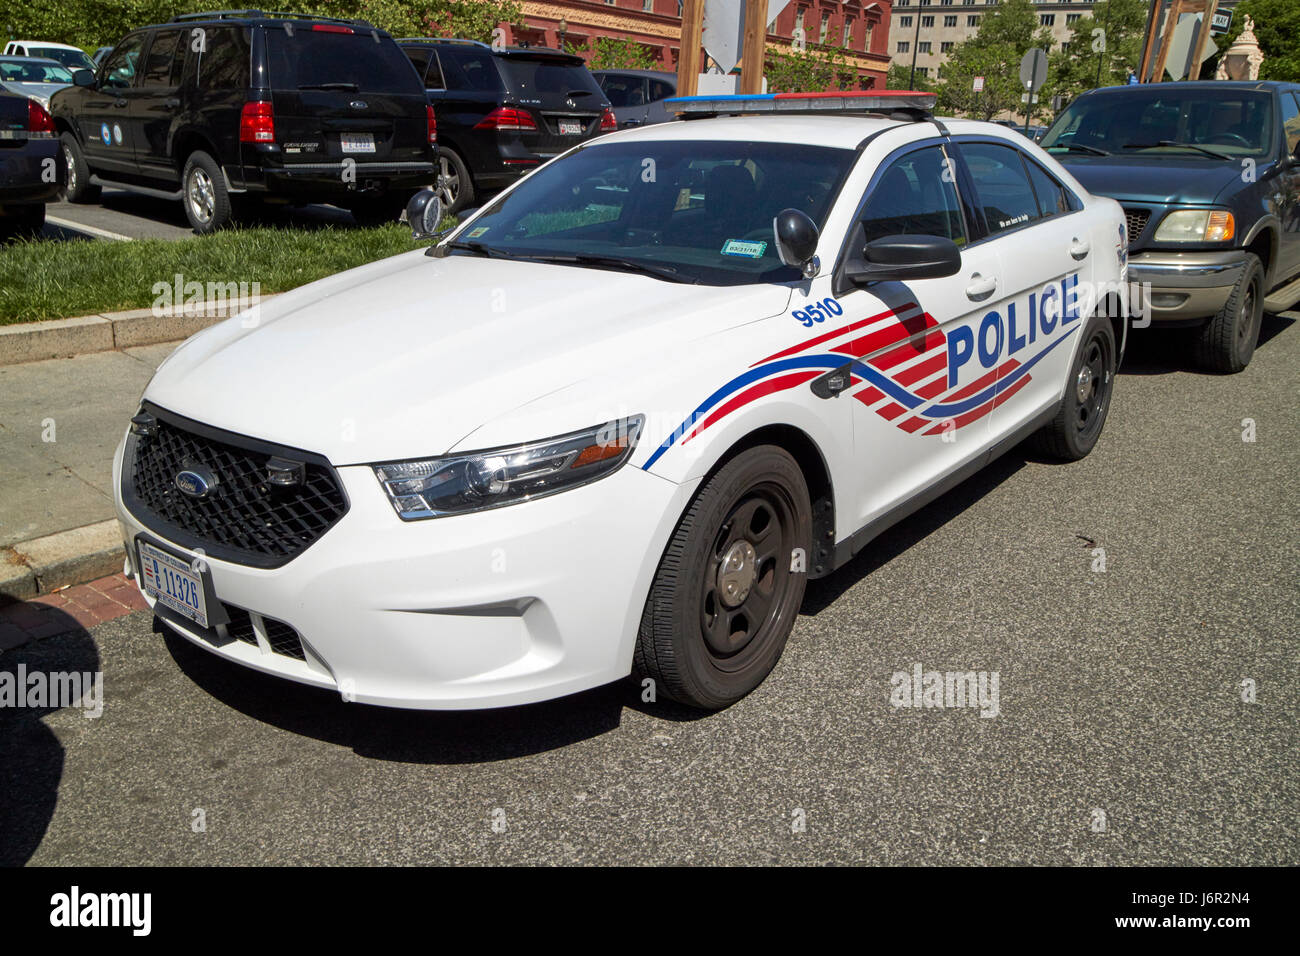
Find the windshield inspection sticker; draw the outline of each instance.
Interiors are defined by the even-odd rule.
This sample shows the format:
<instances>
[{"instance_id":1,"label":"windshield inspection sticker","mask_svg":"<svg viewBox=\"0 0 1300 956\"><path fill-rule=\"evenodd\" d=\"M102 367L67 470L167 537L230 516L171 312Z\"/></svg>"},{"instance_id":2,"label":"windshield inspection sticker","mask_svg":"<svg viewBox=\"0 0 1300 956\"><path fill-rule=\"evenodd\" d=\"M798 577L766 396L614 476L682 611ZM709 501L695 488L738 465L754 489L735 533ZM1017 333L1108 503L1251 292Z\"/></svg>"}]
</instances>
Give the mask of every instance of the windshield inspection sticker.
<instances>
[{"instance_id":1,"label":"windshield inspection sticker","mask_svg":"<svg viewBox=\"0 0 1300 956\"><path fill-rule=\"evenodd\" d=\"M731 239L726 241L720 252L725 255L745 257L757 259L763 257L768 243L761 241L748 241Z\"/></svg>"},{"instance_id":2,"label":"windshield inspection sticker","mask_svg":"<svg viewBox=\"0 0 1300 956\"><path fill-rule=\"evenodd\" d=\"M477 238L485 234L489 231L490 227L482 226L469 231L468 238L473 239Z\"/></svg>"}]
</instances>

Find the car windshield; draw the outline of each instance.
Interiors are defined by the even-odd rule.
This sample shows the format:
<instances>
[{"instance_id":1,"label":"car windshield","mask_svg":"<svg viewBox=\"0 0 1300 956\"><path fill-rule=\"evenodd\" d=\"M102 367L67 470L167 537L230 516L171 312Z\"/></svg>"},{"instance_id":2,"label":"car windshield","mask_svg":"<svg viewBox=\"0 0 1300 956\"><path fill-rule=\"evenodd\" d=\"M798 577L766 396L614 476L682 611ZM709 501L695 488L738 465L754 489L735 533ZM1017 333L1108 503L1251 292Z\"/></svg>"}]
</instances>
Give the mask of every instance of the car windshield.
<instances>
[{"instance_id":1,"label":"car windshield","mask_svg":"<svg viewBox=\"0 0 1300 956\"><path fill-rule=\"evenodd\" d=\"M800 272L781 263L773 241L773 218L784 208L799 208L821 226L856 155L852 150L768 142L640 141L594 145L546 166L494 202L457 235L451 247L463 253L574 262L592 267L642 271L667 280L717 285L796 281Z\"/></svg>"},{"instance_id":2,"label":"car windshield","mask_svg":"<svg viewBox=\"0 0 1300 956\"><path fill-rule=\"evenodd\" d=\"M1179 89L1180 84L1160 84L1083 97L1067 108L1043 137L1039 145L1053 153L1129 154L1151 151L1152 155L1220 156L1235 160L1240 157L1261 158L1273 148L1272 98L1267 92L1241 89L1210 90L1202 88Z\"/></svg>"},{"instance_id":3,"label":"car windshield","mask_svg":"<svg viewBox=\"0 0 1300 956\"><path fill-rule=\"evenodd\" d=\"M94 69L94 63L83 51L75 49L66 49L50 47L30 47L28 52L32 55L55 60L70 69Z\"/></svg>"},{"instance_id":4,"label":"car windshield","mask_svg":"<svg viewBox=\"0 0 1300 956\"><path fill-rule=\"evenodd\" d=\"M0 79L5 82L28 83L71 84L73 80L70 72L63 67L53 63L34 62L30 60L6 59L0 61Z\"/></svg>"}]
</instances>

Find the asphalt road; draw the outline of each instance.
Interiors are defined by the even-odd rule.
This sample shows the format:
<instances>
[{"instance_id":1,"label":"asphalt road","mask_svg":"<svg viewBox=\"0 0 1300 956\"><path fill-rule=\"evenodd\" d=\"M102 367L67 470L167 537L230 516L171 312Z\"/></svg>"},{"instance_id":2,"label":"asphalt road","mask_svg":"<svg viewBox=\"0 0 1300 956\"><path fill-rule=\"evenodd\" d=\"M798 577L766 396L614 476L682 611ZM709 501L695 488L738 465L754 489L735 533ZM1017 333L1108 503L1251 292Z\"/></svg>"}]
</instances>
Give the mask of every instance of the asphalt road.
<instances>
[{"instance_id":1,"label":"asphalt road","mask_svg":"<svg viewBox=\"0 0 1300 956\"><path fill-rule=\"evenodd\" d=\"M4 655L0 665L104 671L104 715L0 711L0 861L42 864L491 863L1300 864L1300 772L1297 768L1300 607L1297 484L1300 467L1300 330L1291 319L1266 319L1265 341L1246 374L1226 378L1195 373L1177 335L1150 336L1131 353L1102 442L1088 460L1062 467L1013 453L890 532L835 577L812 585L785 657L761 689L724 713L700 717L665 703L644 704L628 683L541 705L477 714L408 713L365 707L223 663L179 638L158 634L146 612ZM1000 714L989 719L970 709L906 709L890 706L891 674L923 668L999 672ZM1254 442L1243 441L1243 418L1255 421ZM1242 700L1245 679L1255 682L1255 702Z\"/></svg>"}]
</instances>

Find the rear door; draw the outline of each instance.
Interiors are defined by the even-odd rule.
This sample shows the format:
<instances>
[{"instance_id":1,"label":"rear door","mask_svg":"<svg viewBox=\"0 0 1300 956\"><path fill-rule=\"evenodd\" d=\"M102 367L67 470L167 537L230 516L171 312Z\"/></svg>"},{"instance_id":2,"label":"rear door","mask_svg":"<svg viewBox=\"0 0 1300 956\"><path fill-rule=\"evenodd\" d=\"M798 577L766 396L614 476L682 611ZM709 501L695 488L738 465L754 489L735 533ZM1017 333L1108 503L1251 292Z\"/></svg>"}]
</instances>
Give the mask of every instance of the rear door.
<instances>
[{"instance_id":1,"label":"rear door","mask_svg":"<svg viewBox=\"0 0 1300 956\"><path fill-rule=\"evenodd\" d=\"M576 144L599 134L601 117L607 102L600 88L580 57L566 54L525 51L508 51L498 55L509 101L531 114L537 129L522 135L523 142L535 153L542 156L555 156Z\"/></svg>"},{"instance_id":2,"label":"rear door","mask_svg":"<svg viewBox=\"0 0 1300 956\"><path fill-rule=\"evenodd\" d=\"M283 146L284 164L354 161L358 163L430 162L425 92L413 64L392 39L373 31L320 22L311 26L270 26L265 30L267 74L275 117L276 140Z\"/></svg>"}]
</instances>

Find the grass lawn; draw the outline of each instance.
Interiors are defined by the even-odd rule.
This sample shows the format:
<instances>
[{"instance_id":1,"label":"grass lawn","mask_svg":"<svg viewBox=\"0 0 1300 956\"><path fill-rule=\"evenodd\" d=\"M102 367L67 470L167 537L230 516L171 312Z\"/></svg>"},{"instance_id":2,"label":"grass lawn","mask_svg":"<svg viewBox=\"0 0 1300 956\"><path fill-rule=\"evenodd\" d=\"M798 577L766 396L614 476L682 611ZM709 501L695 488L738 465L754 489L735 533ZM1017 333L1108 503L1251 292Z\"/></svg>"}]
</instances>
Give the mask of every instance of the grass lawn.
<instances>
[{"instance_id":1,"label":"grass lawn","mask_svg":"<svg viewBox=\"0 0 1300 956\"><path fill-rule=\"evenodd\" d=\"M223 231L213 235L173 241L153 239L130 241L36 241L0 246L0 325L85 315L152 306L156 296L152 288L160 281L171 285L179 272L186 282L259 282L262 294L280 292L372 261L418 248L429 243L414 241L406 225L392 224L370 229L332 228L301 230L262 228Z\"/></svg>"}]
</instances>

